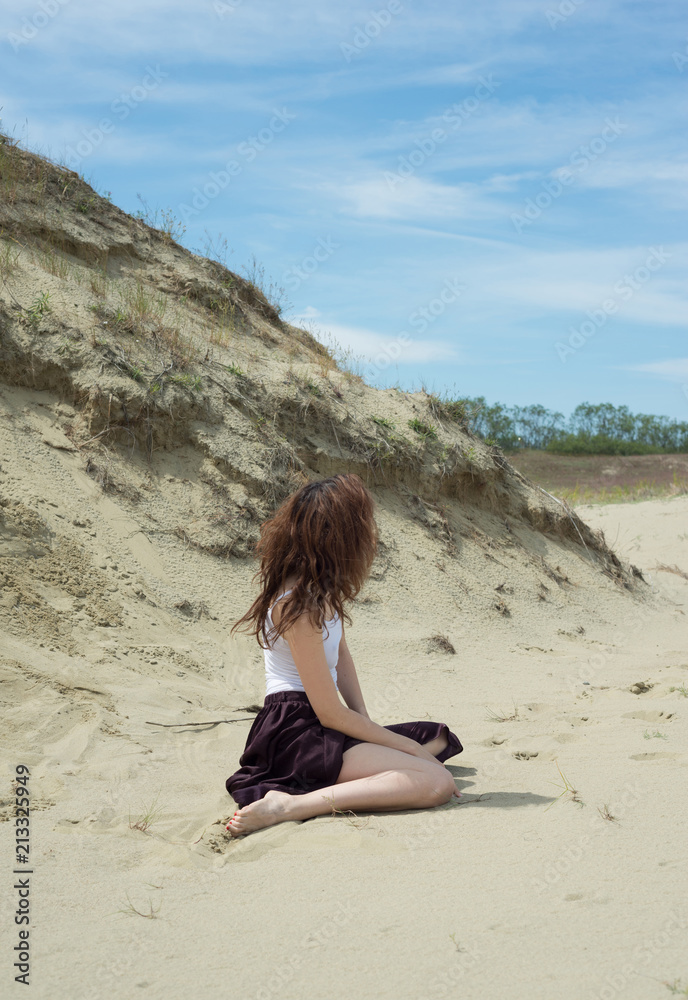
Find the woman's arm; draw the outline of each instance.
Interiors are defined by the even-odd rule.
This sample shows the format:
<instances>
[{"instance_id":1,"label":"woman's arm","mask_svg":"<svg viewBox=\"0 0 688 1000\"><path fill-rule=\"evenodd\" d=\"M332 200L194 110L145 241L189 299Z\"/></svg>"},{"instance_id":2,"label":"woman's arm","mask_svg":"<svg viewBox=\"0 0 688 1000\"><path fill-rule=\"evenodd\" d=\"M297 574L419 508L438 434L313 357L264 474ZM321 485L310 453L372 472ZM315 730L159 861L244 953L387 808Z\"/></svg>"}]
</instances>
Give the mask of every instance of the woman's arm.
<instances>
[{"instance_id":1,"label":"woman's arm","mask_svg":"<svg viewBox=\"0 0 688 1000\"><path fill-rule=\"evenodd\" d=\"M342 638L340 642L337 666L337 678L339 690L349 708L364 716L369 717L364 701L353 660L345 639L344 632L342 628Z\"/></svg>"},{"instance_id":2,"label":"woman's arm","mask_svg":"<svg viewBox=\"0 0 688 1000\"><path fill-rule=\"evenodd\" d=\"M336 730L357 739L389 747L438 763L437 759L414 740L392 731L375 723L367 717L343 705L340 699L328 667L323 644L322 632L312 626L307 614L303 614L283 635L288 643L307 696L322 726ZM275 617L276 605L272 613L273 621L277 624Z\"/></svg>"}]
</instances>

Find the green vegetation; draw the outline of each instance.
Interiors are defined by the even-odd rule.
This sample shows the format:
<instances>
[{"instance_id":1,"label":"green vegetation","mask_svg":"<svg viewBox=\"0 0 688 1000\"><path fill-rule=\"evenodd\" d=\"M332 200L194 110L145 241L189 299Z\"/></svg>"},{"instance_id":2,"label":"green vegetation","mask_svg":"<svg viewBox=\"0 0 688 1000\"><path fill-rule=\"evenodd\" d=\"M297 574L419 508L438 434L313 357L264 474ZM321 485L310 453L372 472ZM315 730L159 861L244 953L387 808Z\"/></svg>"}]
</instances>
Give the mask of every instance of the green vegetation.
<instances>
[{"instance_id":1,"label":"green vegetation","mask_svg":"<svg viewBox=\"0 0 688 1000\"><path fill-rule=\"evenodd\" d=\"M173 384L183 385L189 388L196 389L202 388L202 377L198 375L184 374L171 374L166 376L167 381Z\"/></svg>"},{"instance_id":2,"label":"green vegetation","mask_svg":"<svg viewBox=\"0 0 688 1000\"><path fill-rule=\"evenodd\" d=\"M140 382L144 382L144 371L139 363L129 363L122 361L121 364L122 369L133 379Z\"/></svg>"},{"instance_id":3,"label":"green vegetation","mask_svg":"<svg viewBox=\"0 0 688 1000\"><path fill-rule=\"evenodd\" d=\"M100 199L98 195L94 192L75 201L75 208L84 214L89 214L91 210L97 206Z\"/></svg>"},{"instance_id":4,"label":"green vegetation","mask_svg":"<svg viewBox=\"0 0 688 1000\"><path fill-rule=\"evenodd\" d=\"M153 822L155 822L162 812L162 808L158 805L159 791L149 807L145 808L138 818L132 821L131 811L129 814L129 828L133 830L138 830L142 832L147 833Z\"/></svg>"},{"instance_id":5,"label":"green vegetation","mask_svg":"<svg viewBox=\"0 0 688 1000\"><path fill-rule=\"evenodd\" d=\"M655 454L659 452L676 451L688 451L688 425L686 425L686 431L682 438L682 447L667 447L655 445L639 440L627 440L602 434L592 435L580 432L576 434L563 434L553 439L547 446L546 450L561 454L592 454L625 455Z\"/></svg>"},{"instance_id":6,"label":"green vegetation","mask_svg":"<svg viewBox=\"0 0 688 1000\"><path fill-rule=\"evenodd\" d=\"M684 984L682 980L676 979L671 982L666 981L663 983L672 995L688 997L688 984Z\"/></svg>"},{"instance_id":7,"label":"green vegetation","mask_svg":"<svg viewBox=\"0 0 688 1000\"><path fill-rule=\"evenodd\" d=\"M633 483L608 487L583 486L577 485L571 489L564 486L551 487L559 498L565 500L572 506L594 503L620 503L638 501L686 492L686 483L681 483L675 475L673 484L650 482L644 479Z\"/></svg>"},{"instance_id":8,"label":"green vegetation","mask_svg":"<svg viewBox=\"0 0 688 1000\"><path fill-rule=\"evenodd\" d=\"M548 410L540 404L509 407L499 403L488 406L484 397L437 401L437 396L430 396L430 406L440 417L455 413L451 418L461 422L477 435L507 451L527 448L544 450L561 454L592 454L628 455L688 452L688 422L681 422L667 417L631 413L626 405L617 407L609 403L580 403L567 422L561 413Z\"/></svg>"},{"instance_id":9,"label":"green vegetation","mask_svg":"<svg viewBox=\"0 0 688 1000\"><path fill-rule=\"evenodd\" d=\"M116 312L121 318L130 320L133 327L139 327L147 323L160 323L164 316L168 305L166 296L162 292L152 289L141 278L132 283L122 283L118 290L121 308Z\"/></svg>"},{"instance_id":10,"label":"green vegetation","mask_svg":"<svg viewBox=\"0 0 688 1000\"><path fill-rule=\"evenodd\" d=\"M13 275L18 267L19 255L19 250L11 246L10 243L3 243L0 247L0 277L5 278ZM0 230L0 236L4 235Z\"/></svg>"},{"instance_id":11,"label":"green vegetation","mask_svg":"<svg viewBox=\"0 0 688 1000\"><path fill-rule=\"evenodd\" d=\"M220 366L238 378L246 378L246 374L239 366L234 363L229 364Z\"/></svg>"},{"instance_id":12,"label":"green vegetation","mask_svg":"<svg viewBox=\"0 0 688 1000\"><path fill-rule=\"evenodd\" d=\"M76 349L76 347L83 339L81 334L77 333L76 335L69 336L62 339L60 345L57 349L60 355L64 356Z\"/></svg>"},{"instance_id":13,"label":"green vegetation","mask_svg":"<svg viewBox=\"0 0 688 1000\"><path fill-rule=\"evenodd\" d=\"M436 428L430 424L426 424L418 419L414 418L408 421L408 426L424 439L430 438L428 437L436 438L437 436Z\"/></svg>"},{"instance_id":14,"label":"green vegetation","mask_svg":"<svg viewBox=\"0 0 688 1000\"><path fill-rule=\"evenodd\" d=\"M28 319L32 326L37 327L45 312L51 312L49 304L50 293L44 292L35 298L32 304L27 311Z\"/></svg>"},{"instance_id":15,"label":"green vegetation","mask_svg":"<svg viewBox=\"0 0 688 1000\"><path fill-rule=\"evenodd\" d=\"M436 393L428 393L428 403L433 416L441 420L443 419L457 423L463 426L469 426L475 408L468 399L452 399L447 396L441 396Z\"/></svg>"},{"instance_id":16,"label":"green vegetation","mask_svg":"<svg viewBox=\"0 0 688 1000\"><path fill-rule=\"evenodd\" d=\"M18 146L19 139L0 133L0 191L3 203L8 204L13 204L16 198L19 187L25 179L23 165L20 158L12 153L13 149Z\"/></svg>"},{"instance_id":17,"label":"green vegetation","mask_svg":"<svg viewBox=\"0 0 688 1000\"><path fill-rule=\"evenodd\" d=\"M392 430L394 429L394 423L386 418L377 416L373 416L372 419L374 423L381 427Z\"/></svg>"}]
</instances>

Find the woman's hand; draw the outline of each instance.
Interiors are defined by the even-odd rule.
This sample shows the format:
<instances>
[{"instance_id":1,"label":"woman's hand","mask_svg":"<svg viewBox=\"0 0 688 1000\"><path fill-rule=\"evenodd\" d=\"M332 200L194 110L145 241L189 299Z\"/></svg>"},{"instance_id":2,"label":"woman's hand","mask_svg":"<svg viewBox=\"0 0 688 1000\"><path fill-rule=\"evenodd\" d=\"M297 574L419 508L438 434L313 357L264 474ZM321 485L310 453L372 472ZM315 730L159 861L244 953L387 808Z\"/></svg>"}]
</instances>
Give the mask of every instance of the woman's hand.
<instances>
[{"instance_id":1,"label":"woman's hand","mask_svg":"<svg viewBox=\"0 0 688 1000\"><path fill-rule=\"evenodd\" d=\"M444 769L444 764L441 762L421 745L412 740L413 747L408 750L409 753L422 759L426 759L430 760ZM452 797L452 801L458 802L461 798L461 793L455 787Z\"/></svg>"},{"instance_id":2,"label":"woman's hand","mask_svg":"<svg viewBox=\"0 0 688 1000\"><path fill-rule=\"evenodd\" d=\"M443 763L437 760L435 756L424 748L424 746L409 738L408 741L408 748L403 751L419 758L433 762L439 766L444 767Z\"/></svg>"}]
</instances>

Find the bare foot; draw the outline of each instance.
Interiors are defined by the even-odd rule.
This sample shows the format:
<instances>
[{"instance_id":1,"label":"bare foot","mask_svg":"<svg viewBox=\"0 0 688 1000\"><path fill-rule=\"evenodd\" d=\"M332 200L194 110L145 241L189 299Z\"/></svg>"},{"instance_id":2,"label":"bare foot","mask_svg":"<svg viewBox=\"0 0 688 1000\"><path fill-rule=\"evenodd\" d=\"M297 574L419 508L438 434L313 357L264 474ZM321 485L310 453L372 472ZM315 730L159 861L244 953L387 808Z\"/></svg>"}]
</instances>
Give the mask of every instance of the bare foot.
<instances>
[{"instance_id":1,"label":"bare foot","mask_svg":"<svg viewBox=\"0 0 688 1000\"><path fill-rule=\"evenodd\" d=\"M426 750L427 750L435 756L437 756L448 747L449 741L446 735L441 735L423 745Z\"/></svg>"},{"instance_id":2,"label":"bare foot","mask_svg":"<svg viewBox=\"0 0 688 1000\"><path fill-rule=\"evenodd\" d=\"M284 821L289 818L288 811L292 796L287 793L274 790L269 790L263 798L240 808L226 826L231 835L235 837L248 834L262 828Z\"/></svg>"}]
</instances>

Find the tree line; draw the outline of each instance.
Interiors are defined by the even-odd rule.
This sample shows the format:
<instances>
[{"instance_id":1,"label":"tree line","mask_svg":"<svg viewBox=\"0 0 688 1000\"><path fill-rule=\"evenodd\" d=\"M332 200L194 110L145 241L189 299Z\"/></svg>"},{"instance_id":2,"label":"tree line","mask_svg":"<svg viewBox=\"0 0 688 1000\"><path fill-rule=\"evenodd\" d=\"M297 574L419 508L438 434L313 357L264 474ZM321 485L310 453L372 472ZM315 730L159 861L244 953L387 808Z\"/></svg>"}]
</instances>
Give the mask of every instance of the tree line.
<instances>
[{"instance_id":1,"label":"tree line","mask_svg":"<svg viewBox=\"0 0 688 1000\"><path fill-rule=\"evenodd\" d=\"M469 429L490 443L494 443L507 452L527 448L566 454L617 454L622 455L688 451L688 423L662 416L632 413L627 406L615 406L609 403L580 403L567 420L562 413L549 410L538 404L510 407L500 403L488 405L484 397L466 397L449 404L455 415L460 417Z\"/></svg>"}]
</instances>

